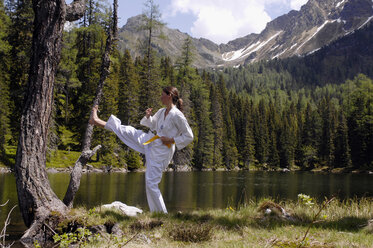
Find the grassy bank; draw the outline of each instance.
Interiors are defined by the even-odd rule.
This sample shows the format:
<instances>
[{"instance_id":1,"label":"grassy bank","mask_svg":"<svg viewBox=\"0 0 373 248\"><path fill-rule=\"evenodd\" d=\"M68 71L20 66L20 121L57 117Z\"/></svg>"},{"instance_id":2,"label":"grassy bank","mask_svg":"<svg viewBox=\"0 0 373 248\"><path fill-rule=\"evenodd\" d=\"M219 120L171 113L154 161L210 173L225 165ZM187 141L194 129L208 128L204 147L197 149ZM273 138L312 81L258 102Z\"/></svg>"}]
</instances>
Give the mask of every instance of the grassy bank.
<instances>
[{"instance_id":1,"label":"grassy bank","mask_svg":"<svg viewBox=\"0 0 373 248\"><path fill-rule=\"evenodd\" d=\"M230 207L218 210L197 210L189 212L170 213L169 215L144 213L136 217L130 217L124 216L117 211L100 209L100 207L88 210L80 208L71 211L69 219L64 221L58 230L59 234L54 236L61 246L77 243L85 247L179 247L330 247L373 247L373 228L368 225L368 221L373 218L373 200L368 198L343 201L334 200L324 206L320 203L315 202L311 199L303 196L296 202L288 202L274 203L268 200L262 200L258 202L251 202L237 209ZM286 217L278 210L282 206L287 213ZM70 229L76 231L68 234Z\"/></svg>"},{"instance_id":2,"label":"grassy bank","mask_svg":"<svg viewBox=\"0 0 373 248\"><path fill-rule=\"evenodd\" d=\"M52 152L52 153L47 155L47 160L46 167L49 168L65 168L72 167L74 166L76 161L79 157L81 154L81 152L64 150L57 150ZM0 161L0 167L8 167L14 165L17 147L15 146L7 146L6 149L6 156L7 158L5 162ZM90 161L89 164L94 166L95 167L99 167L104 166L106 165L99 162L96 162Z\"/></svg>"}]
</instances>

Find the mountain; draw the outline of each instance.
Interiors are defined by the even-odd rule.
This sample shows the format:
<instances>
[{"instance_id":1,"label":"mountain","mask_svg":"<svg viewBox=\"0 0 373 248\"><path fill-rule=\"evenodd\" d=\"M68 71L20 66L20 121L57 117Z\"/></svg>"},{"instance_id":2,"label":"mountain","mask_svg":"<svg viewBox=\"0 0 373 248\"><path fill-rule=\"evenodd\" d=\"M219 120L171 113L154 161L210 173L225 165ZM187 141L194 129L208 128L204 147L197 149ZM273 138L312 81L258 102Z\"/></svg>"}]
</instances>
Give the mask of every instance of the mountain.
<instances>
[{"instance_id":1,"label":"mountain","mask_svg":"<svg viewBox=\"0 0 373 248\"><path fill-rule=\"evenodd\" d=\"M252 34L236 39L225 44L218 45L206 39L202 38L198 39L190 37L195 47L195 56L193 65L199 68L229 66L236 66L241 64L250 63L262 60L270 60L276 58L285 58L293 56L302 56L313 53L322 47L363 27L373 19L373 0L310 0L298 11L292 11L273 20L267 24L265 29L259 34ZM175 62L180 55L183 44L188 35L177 30L163 27L162 33L168 38L164 40L157 38L154 41L154 48L162 55L167 55ZM141 24L141 15L128 19L127 23L120 31L120 36L119 47L122 49L130 49L132 57L140 55L139 42L146 34L138 29Z\"/></svg>"},{"instance_id":2,"label":"mountain","mask_svg":"<svg viewBox=\"0 0 373 248\"><path fill-rule=\"evenodd\" d=\"M165 26L161 29L162 35L165 39L159 37L161 33L159 32L155 34L154 42L154 49L163 56L168 56L175 62L181 55L183 44L187 37L191 38L195 48L194 55L194 63L193 65L199 68L210 67L215 67L217 63L221 63L223 62L219 47L218 45L211 41L203 38L198 39L190 37L187 33L184 33L176 29L170 29ZM145 31L140 31L139 28L142 24L143 21L142 14L128 19L126 24L119 31L119 41L118 45L121 50L128 49L133 57L141 55L141 43L145 38Z\"/></svg>"}]
</instances>

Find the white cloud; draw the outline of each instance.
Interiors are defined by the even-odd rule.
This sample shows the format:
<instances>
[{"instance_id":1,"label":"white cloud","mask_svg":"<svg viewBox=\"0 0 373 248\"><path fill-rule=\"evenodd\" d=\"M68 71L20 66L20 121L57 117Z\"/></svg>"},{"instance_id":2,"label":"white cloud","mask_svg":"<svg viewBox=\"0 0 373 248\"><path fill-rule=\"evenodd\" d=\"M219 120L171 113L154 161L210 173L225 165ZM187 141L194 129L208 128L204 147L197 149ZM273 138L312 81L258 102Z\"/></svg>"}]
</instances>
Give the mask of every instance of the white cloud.
<instances>
[{"instance_id":1,"label":"white cloud","mask_svg":"<svg viewBox=\"0 0 373 248\"><path fill-rule=\"evenodd\" d=\"M291 8L296 10L300 10L301 6L307 3L308 0L291 0L290 2L290 6Z\"/></svg>"},{"instance_id":2,"label":"white cloud","mask_svg":"<svg viewBox=\"0 0 373 248\"><path fill-rule=\"evenodd\" d=\"M190 13L196 16L196 20L192 25L190 31L192 36L197 38L201 37L209 39L219 44L221 43L225 43L236 38L245 36L251 33L260 33L271 19L265 8L267 6L275 4L281 4L297 9L307 1L305 0L221 0L171 0L171 15L177 15L177 13Z\"/></svg>"}]
</instances>

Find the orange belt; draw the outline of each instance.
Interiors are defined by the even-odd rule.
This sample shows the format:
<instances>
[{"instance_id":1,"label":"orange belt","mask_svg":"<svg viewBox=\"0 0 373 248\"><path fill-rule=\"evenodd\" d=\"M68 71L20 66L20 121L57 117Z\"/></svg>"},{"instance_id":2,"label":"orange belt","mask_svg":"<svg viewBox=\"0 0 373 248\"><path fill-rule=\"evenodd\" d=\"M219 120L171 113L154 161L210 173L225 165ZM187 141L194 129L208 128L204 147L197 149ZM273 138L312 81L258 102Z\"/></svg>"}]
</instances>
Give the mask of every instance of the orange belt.
<instances>
[{"instance_id":1,"label":"orange belt","mask_svg":"<svg viewBox=\"0 0 373 248\"><path fill-rule=\"evenodd\" d=\"M160 138L158 135L153 136L151 139L150 139L147 141L143 143L143 145L147 145L156 140ZM169 148L171 148L171 144L167 144L165 145Z\"/></svg>"}]
</instances>

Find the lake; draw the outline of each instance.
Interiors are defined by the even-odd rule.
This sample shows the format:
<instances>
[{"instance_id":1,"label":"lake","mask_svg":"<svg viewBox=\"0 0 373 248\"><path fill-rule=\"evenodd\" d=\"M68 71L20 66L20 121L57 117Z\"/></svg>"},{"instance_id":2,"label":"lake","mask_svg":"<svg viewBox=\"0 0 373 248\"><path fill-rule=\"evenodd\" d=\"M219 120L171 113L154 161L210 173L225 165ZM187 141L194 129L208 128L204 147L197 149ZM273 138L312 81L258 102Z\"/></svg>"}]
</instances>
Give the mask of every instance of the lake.
<instances>
[{"instance_id":1,"label":"lake","mask_svg":"<svg viewBox=\"0 0 373 248\"><path fill-rule=\"evenodd\" d=\"M307 172L293 172L283 173L279 172L219 171L209 171L207 172L164 172L160 188L169 212L186 211L195 209L235 207L240 204L251 199L256 199L268 197L280 200L296 200L299 193L307 194L314 198L322 200L326 197L336 196L340 199L345 199L364 196L373 197L373 174L322 174ZM131 173L97 173L83 174L80 188L74 202L75 206L85 206L90 208L115 201L120 201L132 206L136 206L144 210L148 210L145 191L144 173L139 172ZM0 204L4 203L9 199L8 206L0 208L0 231L9 210L18 203L14 175L10 173L0 174ZM50 182L57 195L61 198L63 197L70 179L70 175L66 173L49 174ZM18 238L25 229L18 207L11 215L11 224L7 232Z\"/></svg>"}]
</instances>

